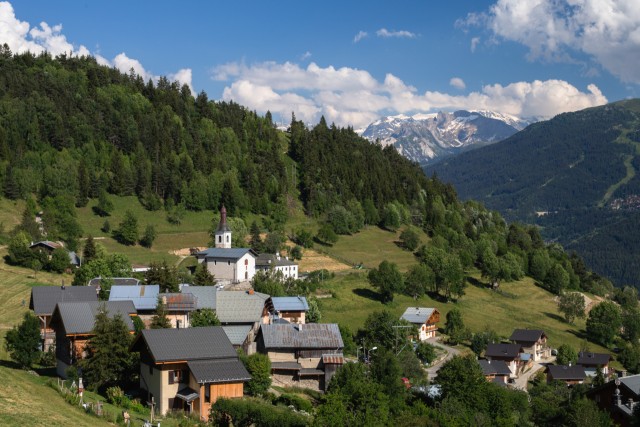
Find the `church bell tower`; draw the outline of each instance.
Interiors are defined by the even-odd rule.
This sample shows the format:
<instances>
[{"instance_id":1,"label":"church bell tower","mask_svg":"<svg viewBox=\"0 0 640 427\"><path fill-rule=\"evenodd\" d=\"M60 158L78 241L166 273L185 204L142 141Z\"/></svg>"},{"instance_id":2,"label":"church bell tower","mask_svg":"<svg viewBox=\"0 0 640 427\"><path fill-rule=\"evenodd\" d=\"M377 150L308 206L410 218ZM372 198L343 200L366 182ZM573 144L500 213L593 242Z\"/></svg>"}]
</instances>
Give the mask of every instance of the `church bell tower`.
<instances>
[{"instance_id":1,"label":"church bell tower","mask_svg":"<svg viewBox=\"0 0 640 427\"><path fill-rule=\"evenodd\" d=\"M226 209L223 205L220 211L220 221L215 233L215 248L231 248L231 230L227 223L227 218Z\"/></svg>"}]
</instances>

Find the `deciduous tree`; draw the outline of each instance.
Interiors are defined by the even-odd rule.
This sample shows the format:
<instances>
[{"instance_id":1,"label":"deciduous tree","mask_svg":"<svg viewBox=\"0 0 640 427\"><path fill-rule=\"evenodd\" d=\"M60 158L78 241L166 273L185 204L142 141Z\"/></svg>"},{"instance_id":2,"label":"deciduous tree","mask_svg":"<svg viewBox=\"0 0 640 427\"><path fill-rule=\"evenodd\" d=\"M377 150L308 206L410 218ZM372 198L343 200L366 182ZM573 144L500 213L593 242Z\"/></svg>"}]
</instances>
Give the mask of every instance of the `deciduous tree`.
<instances>
[{"instance_id":1,"label":"deciduous tree","mask_svg":"<svg viewBox=\"0 0 640 427\"><path fill-rule=\"evenodd\" d=\"M215 311L209 308L205 308L203 309L199 309L191 313L190 318L190 326L193 327L218 326L221 324L217 316Z\"/></svg>"},{"instance_id":2,"label":"deciduous tree","mask_svg":"<svg viewBox=\"0 0 640 427\"><path fill-rule=\"evenodd\" d=\"M558 308L564 315L565 319L569 324L573 324L573 321L577 318L585 318L585 304L583 295L577 292L566 292L558 297Z\"/></svg>"},{"instance_id":3,"label":"deciduous tree","mask_svg":"<svg viewBox=\"0 0 640 427\"><path fill-rule=\"evenodd\" d=\"M404 287L404 279L396 264L385 260L379 264L377 269L369 270L368 278L373 287L377 288L382 297L382 301L386 303L392 302L394 297L394 293L402 292Z\"/></svg>"},{"instance_id":4,"label":"deciduous tree","mask_svg":"<svg viewBox=\"0 0 640 427\"><path fill-rule=\"evenodd\" d=\"M40 348L41 348L40 320L30 312L26 312L23 317L23 321L19 325L15 326L5 334L5 348L12 360L18 364L21 368L28 369L32 367L40 358L41 354Z\"/></svg>"},{"instance_id":5,"label":"deciduous tree","mask_svg":"<svg viewBox=\"0 0 640 427\"><path fill-rule=\"evenodd\" d=\"M621 326L621 316L620 309L613 302L603 301L590 310L586 325L586 329L587 333L591 339L605 346L611 345Z\"/></svg>"}]
</instances>

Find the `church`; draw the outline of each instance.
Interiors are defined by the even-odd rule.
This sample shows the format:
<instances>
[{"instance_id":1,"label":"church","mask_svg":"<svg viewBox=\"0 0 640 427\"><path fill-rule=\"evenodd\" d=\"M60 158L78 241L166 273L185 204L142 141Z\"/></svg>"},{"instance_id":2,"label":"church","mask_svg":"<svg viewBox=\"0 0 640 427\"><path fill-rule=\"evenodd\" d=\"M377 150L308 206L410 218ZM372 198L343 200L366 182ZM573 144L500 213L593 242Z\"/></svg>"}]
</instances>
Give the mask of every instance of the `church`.
<instances>
[{"instance_id":1,"label":"church","mask_svg":"<svg viewBox=\"0 0 640 427\"><path fill-rule=\"evenodd\" d=\"M198 252L196 256L198 263L206 263L208 271L218 280L227 281L234 283L249 281L254 277L256 270L256 260L258 255L250 248L231 248L231 230L227 223L227 214L226 209L223 205L220 212L220 221L215 233L215 247Z\"/></svg>"}]
</instances>

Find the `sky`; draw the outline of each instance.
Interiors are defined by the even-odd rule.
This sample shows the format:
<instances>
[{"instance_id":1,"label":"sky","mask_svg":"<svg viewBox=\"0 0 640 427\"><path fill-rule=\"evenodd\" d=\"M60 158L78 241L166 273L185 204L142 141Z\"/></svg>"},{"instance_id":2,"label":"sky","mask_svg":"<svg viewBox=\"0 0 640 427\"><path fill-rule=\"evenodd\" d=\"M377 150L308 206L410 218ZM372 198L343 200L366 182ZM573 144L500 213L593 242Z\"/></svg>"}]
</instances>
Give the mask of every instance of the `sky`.
<instances>
[{"instance_id":1,"label":"sky","mask_svg":"<svg viewBox=\"0 0 640 427\"><path fill-rule=\"evenodd\" d=\"M190 86L194 94L205 91L211 100L232 100L262 114L269 110L276 120L289 124L292 111L297 119L313 125L323 116L329 123L361 129L382 116L462 109L491 110L526 118L543 118L640 95L640 0L454 0L443 2L416 0L375 1L263 1L225 2L203 1L178 2L172 1L16 0L9 2L0 1L0 43L7 43L14 52L31 51L95 56L100 63L128 72L132 68L146 80L164 76Z\"/></svg>"}]
</instances>

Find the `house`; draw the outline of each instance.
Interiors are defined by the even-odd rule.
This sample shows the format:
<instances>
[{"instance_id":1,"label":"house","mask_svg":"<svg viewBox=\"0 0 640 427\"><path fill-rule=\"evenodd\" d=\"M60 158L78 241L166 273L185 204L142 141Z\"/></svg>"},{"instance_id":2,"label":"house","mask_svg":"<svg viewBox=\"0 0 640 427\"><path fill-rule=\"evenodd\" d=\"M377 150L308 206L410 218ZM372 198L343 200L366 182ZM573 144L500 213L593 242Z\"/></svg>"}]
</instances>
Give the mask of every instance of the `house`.
<instances>
[{"instance_id":1,"label":"house","mask_svg":"<svg viewBox=\"0 0 640 427\"><path fill-rule=\"evenodd\" d=\"M289 278L298 279L298 271L299 271L297 263L288 259L288 257L282 258L280 254L276 253L277 254L259 254L256 260L255 267L256 271L273 271L281 273L283 280Z\"/></svg>"},{"instance_id":2,"label":"house","mask_svg":"<svg viewBox=\"0 0 640 427\"><path fill-rule=\"evenodd\" d=\"M75 267L79 267L81 264L81 260L79 256L73 251L69 251L64 248L64 244L61 242L55 242L46 240L33 243L28 247L33 251L41 251L47 253L48 258L50 259L54 250L61 248L65 250L68 254L69 258L69 264Z\"/></svg>"},{"instance_id":3,"label":"house","mask_svg":"<svg viewBox=\"0 0 640 427\"><path fill-rule=\"evenodd\" d=\"M116 286L135 286L140 284L140 280L135 278L127 277L104 278L100 277L95 277L97 278L90 279L87 285L93 287L98 295L102 289L102 281L105 280L111 287ZM110 293L110 287L109 290Z\"/></svg>"},{"instance_id":4,"label":"house","mask_svg":"<svg viewBox=\"0 0 640 427\"><path fill-rule=\"evenodd\" d=\"M419 332L419 340L424 341L430 338L435 338L437 329L436 323L440 320L440 312L435 308L413 307L408 307L400 318L418 326Z\"/></svg>"},{"instance_id":5,"label":"house","mask_svg":"<svg viewBox=\"0 0 640 427\"><path fill-rule=\"evenodd\" d=\"M515 329L509 339L515 343L521 345L525 353L531 354L534 362L551 357L551 350L547 343L547 337L543 330L521 329Z\"/></svg>"},{"instance_id":6,"label":"house","mask_svg":"<svg viewBox=\"0 0 640 427\"><path fill-rule=\"evenodd\" d=\"M190 313L197 309L197 301L194 295L190 293L159 293L159 298L164 304L166 308L167 316L171 324L172 328L188 328L190 324Z\"/></svg>"},{"instance_id":7,"label":"house","mask_svg":"<svg viewBox=\"0 0 640 427\"><path fill-rule=\"evenodd\" d=\"M258 333L257 342L258 351L267 354L272 364L272 377L275 385L290 385L325 390L338 367L344 364L343 350L344 344L337 324L273 324L269 325L262 325Z\"/></svg>"},{"instance_id":8,"label":"house","mask_svg":"<svg viewBox=\"0 0 640 427\"><path fill-rule=\"evenodd\" d=\"M198 263L205 263L209 272L218 280L227 280L233 283L248 281L252 279L255 274L257 253L249 248L231 248L231 230L227 223L226 214L226 210L223 205L220 212L221 216L220 221L214 236L216 246L196 253L196 258Z\"/></svg>"},{"instance_id":9,"label":"house","mask_svg":"<svg viewBox=\"0 0 640 427\"><path fill-rule=\"evenodd\" d=\"M110 318L120 315L132 334L135 330L133 322L131 317L136 315L135 307L131 301L123 301L101 302L96 301L92 302L59 302L53 312L50 324L56 335L56 346L57 374L66 379L66 370L78 360L86 357L85 347L88 341L94 336L93 332L96 316L100 310L106 310Z\"/></svg>"},{"instance_id":10,"label":"house","mask_svg":"<svg viewBox=\"0 0 640 427\"><path fill-rule=\"evenodd\" d=\"M269 322L267 323L272 323L276 319L283 319L291 323L305 323L306 314L309 310L309 306L306 297L300 296L294 297L271 297L267 302L267 309L270 315Z\"/></svg>"},{"instance_id":11,"label":"house","mask_svg":"<svg viewBox=\"0 0 640 427\"><path fill-rule=\"evenodd\" d=\"M50 325L51 317L57 304L61 302L97 302L98 300L95 290L91 288L82 286L73 286L67 287L63 285L61 286L37 286L32 288L29 307L40 320L40 325L43 351L48 351L51 345L55 344L55 333Z\"/></svg>"},{"instance_id":12,"label":"house","mask_svg":"<svg viewBox=\"0 0 640 427\"><path fill-rule=\"evenodd\" d=\"M506 384L511 375L511 371L505 361L500 360L480 359L478 362L483 372L483 374L488 381L493 382L500 384Z\"/></svg>"},{"instance_id":13,"label":"house","mask_svg":"<svg viewBox=\"0 0 640 427\"><path fill-rule=\"evenodd\" d=\"M142 320L146 327L148 327L155 313L159 295L160 295L160 285L112 285L109 295L109 301L132 301L136 309L138 317Z\"/></svg>"},{"instance_id":14,"label":"house","mask_svg":"<svg viewBox=\"0 0 640 427\"><path fill-rule=\"evenodd\" d=\"M598 367L601 369L602 373L605 377L609 377L609 364L611 357L609 354L603 353L583 352L579 352L577 364L583 367L587 376L592 377L596 376L596 372Z\"/></svg>"},{"instance_id":15,"label":"house","mask_svg":"<svg viewBox=\"0 0 640 427\"><path fill-rule=\"evenodd\" d=\"M640 401L640 375L631 375L622 377L612 380L601 386L587 391L586 397L594 401L600 409L608 412L615 424L625 427L632 425L632 417L634 408Z\"/></svg>"},{"instance_id":16,"label":"house","mask_svg":"<svg viewBox=\"0 0 640 427\"><path fill-rule=\"evenodd\" d=\"M222 328L217 326L183 329L163 329L143 330L131 346L132 351L140 353L140 387L147 402L153 402L158 413L163 415L172 410L184 410L197 416L207 422L211 406L220 397L230 398L243 397L244 382L252 379L238 358L237 354Z\"/></svg>"},{"instance_id":17,"label":"house","mask_svg":"<svg viewBox=\"0 0 640 427\"><path fill-rule=\"evenodd\" d=\"M556 380L564 382L569 386L576 384L582 384L586 377L585 371L583 367L569 364L570 365L548 365L546 369L547 375L547 382L549 383Z\"/></svg>"},{"instance_id":18,"label":"house","mask_svg":"<svg viewBox=\"0 0 640 427\"><path fill-rule=\"evenodd\" d=\"M517 377L520 366L520 355L523 351L521 346L517 344L493 343L489 343L486 348L485 355L486 359L491 360L504 361L507 365L511 373L511 377Z\"/></svg>"}]
</instances>

